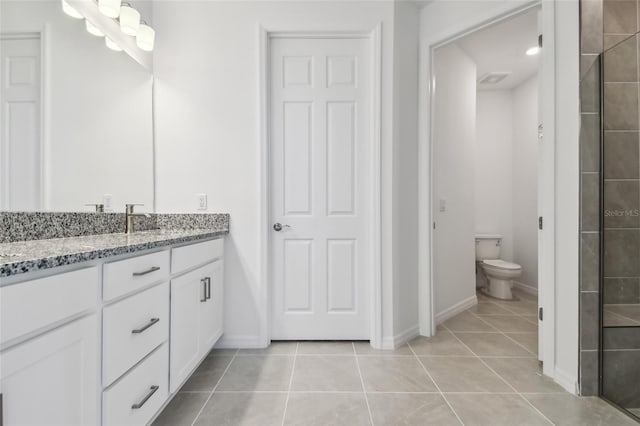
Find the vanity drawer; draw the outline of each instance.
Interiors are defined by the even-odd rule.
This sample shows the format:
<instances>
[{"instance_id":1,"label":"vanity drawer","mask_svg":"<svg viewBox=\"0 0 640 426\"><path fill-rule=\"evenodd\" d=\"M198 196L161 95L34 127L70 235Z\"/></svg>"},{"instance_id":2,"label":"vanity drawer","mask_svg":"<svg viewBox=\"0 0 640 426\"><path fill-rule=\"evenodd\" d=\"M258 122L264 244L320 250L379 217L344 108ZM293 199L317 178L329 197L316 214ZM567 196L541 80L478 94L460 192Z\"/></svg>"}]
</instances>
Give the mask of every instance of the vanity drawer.
<instances>
[{"instance_id":1,"label":"vanity drawer","mask_svg":"<svg viewBox=\"0 0 640 426\"><path fill-rule=\"evenodd\" d=\"M155 348L168 339L169 321L169 283L165 282L107 307L103 308L103 383L105 387L109 385L135 364L147 355Z\"/></svg>"},{"instance_id":2,"label":"vanity drawer","mask_svg":"<svg viewBox=\"0 0 640 426\"><path fill-rule=\"evenodd\" d=\"M11 285L0 288L0 343L6 342L83 312L97 307L99 283L99 267L92 267Z\"/></svg>"},{"instance_id":3,"label":"vanity drawer","mask_svg":"<svg viewBox=\"0 0 640 426\"><path fill-rule=\"evenodd\" d=\"M172 249L171 273L175 274L206 263L223 256L224 242L224 238L219 238L214 240L204 242L180 247Z\"/></svg>"},{"instance_id":4,"label":"vanity drawer","mask_svg":"<svg viewBox=\"0 0 640 426\"><path fill-rule=\"evenodd\" d=\"M162 406L168 397L168 346L164 344L154 352L138 366L128 373L112 387L103 393L103 426L120 426L133 425L137 426L147 424Z\"/></svg>"},{"instance_id":5,"label":"vanity drawer","mask_svg":"<svg viewBox=\"0 0 640 426\"><path fill-rule=\"evenodd\" d=\"M136 290L147 285L167 279L169 272L169 251L162 251L145 255L105 264L104 269L103 297L104 301L108 301Z\"/></svg>"}]
</instances>

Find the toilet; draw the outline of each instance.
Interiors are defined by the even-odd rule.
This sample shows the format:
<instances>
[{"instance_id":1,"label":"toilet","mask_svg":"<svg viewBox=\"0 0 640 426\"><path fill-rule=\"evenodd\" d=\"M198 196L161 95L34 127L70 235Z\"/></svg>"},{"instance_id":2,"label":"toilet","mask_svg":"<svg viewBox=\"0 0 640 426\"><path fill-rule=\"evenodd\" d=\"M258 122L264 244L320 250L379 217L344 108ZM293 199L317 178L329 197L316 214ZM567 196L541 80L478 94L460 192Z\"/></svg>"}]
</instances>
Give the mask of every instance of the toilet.
<instances>
[{"instance_id":1,"label":"toilet","mask_svg":"<svg viewBox=\"0 0 640 426\"><path fill-rule=\"evenodd\" d=\"M507 300L513 300L512 290L513 285L513 280L522 274L522 269L520 265L502 260L500 258L500 248L503 236L495 234L478 234L476 237L476 262L482 269L488 279L488 286L482 289L483 293L495 298Z\"/></svg>"}]
</instances>

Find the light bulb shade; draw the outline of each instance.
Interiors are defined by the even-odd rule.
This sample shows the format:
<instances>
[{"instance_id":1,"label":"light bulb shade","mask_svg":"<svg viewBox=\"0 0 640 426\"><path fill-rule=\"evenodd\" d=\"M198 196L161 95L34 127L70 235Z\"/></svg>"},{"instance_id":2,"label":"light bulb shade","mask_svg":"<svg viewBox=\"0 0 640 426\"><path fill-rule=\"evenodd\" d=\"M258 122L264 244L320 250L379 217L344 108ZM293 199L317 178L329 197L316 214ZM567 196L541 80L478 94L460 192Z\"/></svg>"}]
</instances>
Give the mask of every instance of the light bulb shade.
<instances>
[{"instance_id":1,"label":"light bulb shade","mask_svg":"<svg viewBox=\"0 0 640 426\"><path fill-rule=\"evenodd\" d=\"M105 43L107 47L108 48L114 51L120 52L121 50L122 52L122 48L108 37L105 37Z\"/></svg>"},{"instance_id":2,"label":"light bulb shade","mask_svg":"<svg viewBox=\"0 0 640 426\"><path fill-rule=\"evenodd\" d=\"M87 32L95 36L100 37L104 37L105 35L101 30L92 23L89 20L85 19L85 24Z\"/></svg>"},{"instance_id":3,"label":"light bulb shade","mask_svg":"<svg viewBox=\"0 0 640 426\"><path fill-rule=\"evenodd\" d=\"M136 39L137 44L139 48L145 51L151 51L154 49L155 39L155 30L149 26L145 24L140 24L138 32Z\"/></svg>"},{"instance_id":4,"label":"light bulb shade","mask_svg":"<svg viewBox=\"0 0 640 426\"><path fill-rule=\"evenodd\" d=\"M78 11L68 4L65 0L61 0L63 12L69 16L78 19L84 18L83 17Z\"/></svg>"},{"instance_id":5,"label":"light bulb shade","mask_svg":"<svg viewBox=\"0 0 640 426\"><path fill-rule=\"evenodd\" d=\"M99 10L102 14L106 16L114 19L119 17L121 5L121 0L99 0L98 3Z\"/></svg>"},{"instance_id":6,"label":"light bulb shade","mask_svg":"<svg viewBox=\"0 0 640 426\"><path fill-rule=\"evenodd\" d=\"M120 10L120 19L119 17L121 31L126 34L132 36L136 36L138 32L140 25L140 14L137 10L132 7L128 5L123 5Z\"/></svg>"}]
</instances>

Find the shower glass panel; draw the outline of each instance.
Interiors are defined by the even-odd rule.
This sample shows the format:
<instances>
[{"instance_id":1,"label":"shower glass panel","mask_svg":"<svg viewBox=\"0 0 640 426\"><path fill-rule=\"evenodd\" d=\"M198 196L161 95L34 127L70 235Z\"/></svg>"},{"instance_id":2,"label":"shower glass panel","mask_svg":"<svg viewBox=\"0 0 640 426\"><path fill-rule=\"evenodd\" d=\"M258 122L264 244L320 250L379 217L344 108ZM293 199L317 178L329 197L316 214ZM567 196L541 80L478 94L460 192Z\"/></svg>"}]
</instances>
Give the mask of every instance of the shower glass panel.
<instances>
[{"instance_id":1,"label":"shower glass panel","mask_svg":"<svg viewBox=\"0 0 640 426\"><path fill-rule=\"evenodd\" d=\"M604 52L601 77L603 118L602 129L601 201L603 210L600 218L603 241L601 263L601 316L602 320L601 345L601 396L640 419L640 150L639 131L640 127L639 102L638 34L622 41Z\"/></svg>"}]
</instances>

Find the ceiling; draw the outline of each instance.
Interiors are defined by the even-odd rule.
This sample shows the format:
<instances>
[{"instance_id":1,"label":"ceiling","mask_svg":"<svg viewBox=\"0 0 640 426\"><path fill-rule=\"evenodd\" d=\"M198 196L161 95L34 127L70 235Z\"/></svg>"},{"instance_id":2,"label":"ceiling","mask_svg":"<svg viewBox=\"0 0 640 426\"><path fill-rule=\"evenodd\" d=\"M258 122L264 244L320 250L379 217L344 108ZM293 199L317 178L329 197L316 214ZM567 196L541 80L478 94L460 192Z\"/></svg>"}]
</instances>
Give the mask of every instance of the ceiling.
<instances>
[{"instance_id":1,"label":"ceiling","mask_svg":"<svg viewBox=\"0 0 640 426\"><path fill-rule=\"evenodd\" d=\"M538 62L540 55L528 56L525 53L528 48L537 45L538 32L537 27L538 8L473 33L456 41L457 45L465 51L475 62L477 66L477 76L479 80L488 73L511 71L510 75L497 84L478 84L478 90L508 90L516 87L538 72Z\"/></svg>"}]
</instances>

